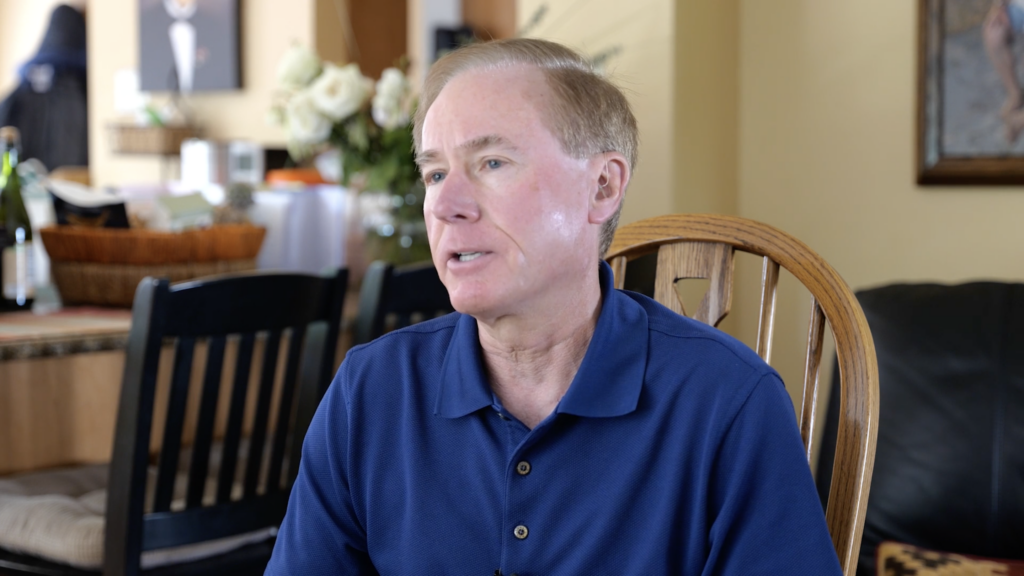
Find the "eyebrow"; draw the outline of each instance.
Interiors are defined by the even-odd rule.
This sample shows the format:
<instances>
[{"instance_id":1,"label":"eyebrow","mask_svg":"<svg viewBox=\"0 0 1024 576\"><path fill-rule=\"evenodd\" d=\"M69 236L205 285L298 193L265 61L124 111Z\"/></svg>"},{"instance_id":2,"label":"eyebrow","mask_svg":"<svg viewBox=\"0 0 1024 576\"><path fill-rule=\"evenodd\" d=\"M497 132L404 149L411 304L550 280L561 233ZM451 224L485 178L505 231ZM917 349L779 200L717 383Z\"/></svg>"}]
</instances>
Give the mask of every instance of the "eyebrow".
<instances>
[{"instance_id":1,"label":"eyebrow","mask_svg":"<svg viewBox=\"0 0 1024 576\"><path fill-rule=\"evenodd\" d=\"M473 152L492 147L498 147L508 149L512 151L518 150L514 144L503 136L493 134L478 137L459 145L458 149L465 152ZM417 153L415 161L419 165L436 160L441 154L436 150L432 149Z\"/></svg>"}]
</instances>

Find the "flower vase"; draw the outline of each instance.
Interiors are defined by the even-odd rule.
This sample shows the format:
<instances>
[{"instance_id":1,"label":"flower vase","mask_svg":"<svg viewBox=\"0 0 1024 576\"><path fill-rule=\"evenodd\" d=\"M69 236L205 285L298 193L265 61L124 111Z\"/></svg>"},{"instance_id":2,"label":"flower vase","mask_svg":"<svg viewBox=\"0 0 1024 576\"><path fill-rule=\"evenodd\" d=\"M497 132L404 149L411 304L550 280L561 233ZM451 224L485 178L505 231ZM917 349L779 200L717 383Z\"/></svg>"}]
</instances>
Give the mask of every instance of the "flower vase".
<instances>
[{"instance_id":1,"label":"flower vase","mask_svg":"<svg viewBox=\"0 0 1024 576\"><path fill-rule=\"evenodd\" d=\"M364 253L367 261L382 260L398 265L430 260L430 252L423 215L423 201L424 193L422 183L417 183L403 194L396 191L376 192L362 192L359 199L362 227L365 233Z\"/></svg>"}]
</instances>

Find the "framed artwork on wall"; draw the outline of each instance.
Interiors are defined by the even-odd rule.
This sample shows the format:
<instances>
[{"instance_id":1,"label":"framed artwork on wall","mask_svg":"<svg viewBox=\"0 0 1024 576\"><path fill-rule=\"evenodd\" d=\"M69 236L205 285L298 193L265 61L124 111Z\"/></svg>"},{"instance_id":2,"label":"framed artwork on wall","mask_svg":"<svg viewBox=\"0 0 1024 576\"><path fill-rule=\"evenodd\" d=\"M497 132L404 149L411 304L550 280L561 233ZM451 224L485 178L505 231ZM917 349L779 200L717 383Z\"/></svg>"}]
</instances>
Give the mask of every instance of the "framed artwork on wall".
<instances>
[{"instance_id":1,"label":"framed artwork on wall","mask_svg":"<svg viewBox=\"0 0 1024 576\"><path fill-rule=\"evenodd\" d=\"M239 0L139 0L139 70L141 90L149 92L183 92L232 90L241 88L240 61Z\"/></svg>"},{"instance_id":2,"label":"framed artwork on wall","mask_svg":"<svg viewBox=\"0 0 1024 576\"><path fill-rule=\"evenodd\" d=\"M934 185L988 184L1024 184L1024 28L1024 0L919 0L917 180L919 184Z\"/></svg>"}]
</instances>

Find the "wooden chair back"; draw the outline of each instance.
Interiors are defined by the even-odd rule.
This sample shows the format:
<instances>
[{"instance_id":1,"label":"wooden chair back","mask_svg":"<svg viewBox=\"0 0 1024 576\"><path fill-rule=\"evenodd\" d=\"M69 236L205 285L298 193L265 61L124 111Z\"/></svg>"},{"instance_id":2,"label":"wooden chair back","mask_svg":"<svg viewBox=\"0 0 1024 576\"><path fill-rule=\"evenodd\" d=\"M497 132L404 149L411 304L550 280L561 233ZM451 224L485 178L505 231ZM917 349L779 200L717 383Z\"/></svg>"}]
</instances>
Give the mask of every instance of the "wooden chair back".
<instances>
[{"instance_id":1,"label":"wooden chair back","mask_svg":"<svg viewBox=\"0 0 1024 576\"><path fill-rule=\"evenodd\" d=\"M368 267L361 286L358 315L356 321L353 340L355 344L366 343L392 329L400 328L453 310L447 291L431 261L398 267L383 261L375 261ZM389 317L394 318L392 324L387 322Z\"/></svg>"},{"instance_id":2,"label":"wooden chair back","mask_svg":"<svg viewBox=\"0 0 1024 576\"><path fill-rule=\"evenodd\" d=\"M139 285L135 297L111 464L106 522L104 575L138 575L141 552L207 541L278 525L283 518L291 486L296 475L303 437L319 401L331 380L348 272L343 270L323 276L299 274L245 274L211 278L170 286L167 280L146 278ZM171 510L197 341L204 342L207 351L183 509ZM208 480L217 484L214 504L203 504L219 396L224 395L229 405L218 473ZM256 340L264 342L254 409L248 436L247 461L244 470L238 469L241 440L250 424L244 424ZM155 405L166 405L151 511L146 511L147 481ZM170 390L165 404L156 400L158 365L166 339L175 339ZM227 340L238 341L232 381L221 382ZM282 383L275 385L282 339L288 341ZM238 472L244 477L240 500L231 496Z\"/></svg>"},{"instance_id":3,"label":"wooden chair back","mask_svg":"<svg viewBox=\"0 0 1024 576\"><path fill-rule=\"evenodd\" d=\"M692 317L697 320L716 327L731 310L735 250L763 257L759 322L756 352L769 363L780 265L805 286L812 296L810 322L804 366L802 404L797 417L808 461L813 451L813 432L818 416L819 375L825 326L827 320L835 340L841 384L840 415L831 490L825 517L845 575L854 575L864 523L875 451L878 415L878 372L873 342L865 317L852 291L833 268L805 244L772 226L739 217L698 214L679 214L651 218L620 227L606 256L613 270L617 289L624 285L628 261L656 252L655 300L681 314L686 314L675 286L678 280L697 278L710 279L710 287Z\"/></svg>"}]
</instances>

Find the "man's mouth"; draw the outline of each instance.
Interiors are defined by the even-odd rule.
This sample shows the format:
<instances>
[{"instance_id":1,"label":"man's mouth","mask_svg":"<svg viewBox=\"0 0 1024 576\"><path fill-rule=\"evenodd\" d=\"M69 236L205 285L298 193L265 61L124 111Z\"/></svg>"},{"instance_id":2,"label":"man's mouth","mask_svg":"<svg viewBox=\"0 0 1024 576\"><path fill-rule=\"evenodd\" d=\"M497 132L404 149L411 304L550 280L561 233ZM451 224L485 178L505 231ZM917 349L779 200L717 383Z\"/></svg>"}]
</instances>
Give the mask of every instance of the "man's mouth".
<instances>
[{"instance_id":1,"label":"man's mouth","mask_svg":"<svg viewBox=\"0 0 1024 576\"><path fill-rule=\"evenodd\" d=\"M460 252L455 254L460 262L466 262L471 261L482 255L482 252Z\"/></svg>"}]
</instances>

